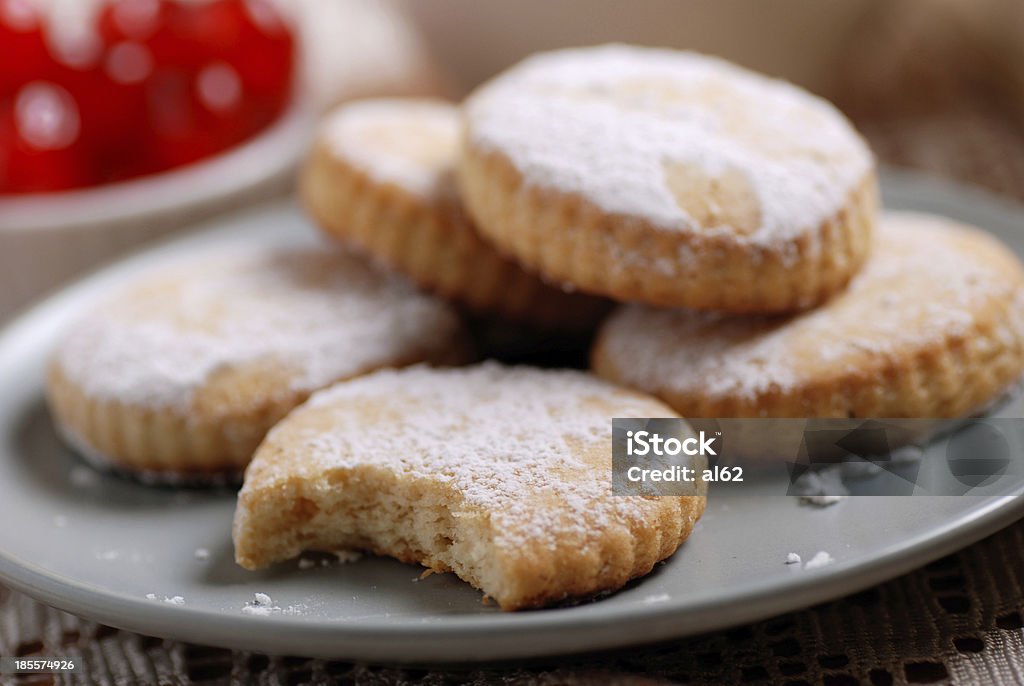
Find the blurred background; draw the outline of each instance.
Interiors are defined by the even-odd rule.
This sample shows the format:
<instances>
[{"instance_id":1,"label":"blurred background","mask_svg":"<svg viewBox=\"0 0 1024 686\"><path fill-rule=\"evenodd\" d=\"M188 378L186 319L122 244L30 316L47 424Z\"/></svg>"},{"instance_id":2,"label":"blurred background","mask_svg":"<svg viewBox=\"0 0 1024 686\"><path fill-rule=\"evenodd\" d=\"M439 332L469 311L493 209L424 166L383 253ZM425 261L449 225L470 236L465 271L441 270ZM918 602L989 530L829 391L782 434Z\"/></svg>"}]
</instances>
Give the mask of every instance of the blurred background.
<instances>
[{"instance_id":1,"label":"blurred background","mask_svg":"<svg viewBox=\"0 0 1024 686\"><path fill-rule=\"evenodd\" d=\"M514 3L475 3L464 0L409 1L407 6L437 59L455 78L461 92L530 52L564 46L616 41L687 48L718 55L754 69L795 82L837 103L867 136L884 163L919 168L1020 197L1024 195L1024 3L1017 0L855 0L767 0L752 2L745 0L520 0Z\"/></svg>"},{"instance_id":2,"label":"blurred background","mask_svg":"<svg viewBox=\"0 0 1024 686\"><path fill-rule=\"evenodd\" d=\"M64 281L128 249L220 212L287 193L317 117L339 101L374 95L435 94L458 99L484 79L533 51L614 40L697 49L797 83L834 101L862 130L884 164L907 167L968 182L1017 198L1024 196L1024 3L1014 0L799 0L520 0L512 3L445 0L0 0L0 320Z\"/></svg>"}]
</instances>

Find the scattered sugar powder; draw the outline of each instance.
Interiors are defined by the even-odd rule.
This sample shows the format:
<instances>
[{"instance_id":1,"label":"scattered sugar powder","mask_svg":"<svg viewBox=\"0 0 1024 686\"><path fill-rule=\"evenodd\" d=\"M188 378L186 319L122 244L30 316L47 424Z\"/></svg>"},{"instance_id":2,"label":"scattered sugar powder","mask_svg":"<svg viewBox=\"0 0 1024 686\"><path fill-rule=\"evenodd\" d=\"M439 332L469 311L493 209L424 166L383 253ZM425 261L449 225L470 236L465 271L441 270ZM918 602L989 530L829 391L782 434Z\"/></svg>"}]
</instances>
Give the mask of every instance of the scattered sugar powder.
<instances>
[{"instance_id":1,"label":"scattered sugar powder","mask_svg":"<svg viewBox=\"0 0 1024 686\"><path fill-rule=\"evenodd\" d=\"M484 87L466 105L471 140L485 150L496 149L510 158L531 184L579 194L609 212L641 217L668 230L693 230L698 226L675 199L666 176L666 162L694 166L713 178L736 171L749 183L761 207L761 223L744 240L773 247L836 214L871 168L871 153L849 123L831 104L789 84L758 75L715 58L674 51L611 45L597 48L567 50L533 56Z\"/></svg>"},{"instance_id":2,"label":"scattered sugar powder","mask_svg":"<svg viewBox=\"0 0 1024 686\"><path fill-rule=\"evenodd\" d=\"M601 357L625 383L658 394L754 400L768 394L785 393L815 380L821 369L852 369L861 374L865 368L946 339L970 334L977 313L990 303L1002 301L1021 303L988 335L1006 345L1024 334L1024 291L989 264L989 257L960 249L964 230L951 223L910 213L889 213L878 228L876 253L845 292L819 308L788 318L744 317L633 306L622 308L608 320L601 335ZM930 301L941 303L941 307L926 307Z\"/></svg>"},{"instance_id":3,"label":"scattered sugar powder","mask_svg":"<svg viewBox=\"0 0 1024 686\"><path fill-rule=\"evenodd\" d=\"M378 181L396 184L413 193L429 198L450 192L451 172L454 165L461 118L456 107L442 102L411 102L407 100L378 99L356 102L338 110L325 121L322 134L334 152Z\"/></svg>"},{"instance_id":4,"label":"scattered sugar powder","mask_svg":"<svg viewBox=\"0 0 1024 686\"><path fill-rule=\"evenodd\" d=\"M642 602L646 604L655 604L670 601L670 596L666 593L662 593L645 597Z\"/></svg>"},{"instance_id":5,"label":"scattered sugar powder","mask_svg":"<svg viewBox=\"0 0 1024 686\"><path fill-rule=\"evenodd\" d=\"M786 557L785 564L790 565L800 564L802 560L801 556L794 552L789 552Z\"/></svg>"},{"instance_id":6,"label":"scattered sugar powder","mask_svg":"<svg viewBox=\"0 0 1024 686\"><path fill-rule=\"evenodd\" d=\"M208 561L210 557L210 551L206 548L199 548L194 551L194 556L197 560L202 561Z\"/></svg>"},{"instance_id":7,"label":"scattered sugar powder","mask_svg":"<svg viewBox=\"0 0 1024 686\"><path fill-rule=\"evenodd\" d=\"M589 543L609 528L643 522L653 504L648 498L611 496L611 417L651 417L665 411L660 405L579 372L540 370L487 363L474 367L439 371L420 366L399 371L387 370L338 385L314 395L305 406L272 431L265 446L285 441L290 447L280 460L257 457L240 497L244 500L248 492L303 478L329 489L323 475L341 470L371 467L390 471L402 479L445 485L460 497L449 505L452 518L487 512L497 545L516 547L524 544L553 546L559 536L570 535ZM362 413L361 409L375 406L395 421ZM241 507L236 526L245 528L247 512Z\"/></svg>"},{"instance_id":8,"label":"scattered sugar powder","mask_svg":"<svg viewBox=\"0 0 1024 686\"><path fill-rule=\"evenodd\" d=\"M60 349L58 358L62 371L90 396L149 406L186 407L195 391L213 374L228 372L239 365L264 361L286 370L293 390L310 391L341 378L423 351L428 345L447 346L459 324L453 311L441 302L417 293L407 282L386 274L341 251L232 245L174 265L127 288L120 296L101 306L80 322Z\"/></svg>"},{"instance_id":9,"label":"scattered sugar powder","mask_svg":"<svg viewBox=\"0 0 1024 686\"><path fill-rule=\"evenodd\" d=\"M819 551L808 561L804 565L804 569L818 569L833 564L835 561L833 557L827 552L823 551Z\"/></svg>"}]
</instances>

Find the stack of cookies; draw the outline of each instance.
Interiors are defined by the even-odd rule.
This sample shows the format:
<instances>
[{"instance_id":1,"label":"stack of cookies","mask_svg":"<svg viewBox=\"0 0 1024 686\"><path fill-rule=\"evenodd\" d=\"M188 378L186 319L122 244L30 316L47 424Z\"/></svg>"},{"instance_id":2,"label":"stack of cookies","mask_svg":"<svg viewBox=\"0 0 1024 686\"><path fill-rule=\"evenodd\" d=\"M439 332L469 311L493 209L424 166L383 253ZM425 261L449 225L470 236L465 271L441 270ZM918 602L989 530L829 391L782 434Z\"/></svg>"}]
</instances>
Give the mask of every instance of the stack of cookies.
<instances>
[{"instance_id":1,"label":"stack of cookies","mask_svg":"<svg viewBox=\"0 0 1024 686\"><path fill-rule=\"evenodd\" d=\"M685 417L954 417L984 409L1024 373L1024 280L1019 260L989 234L923 214L878 214L875 165L867 147L845 118L829 104L797 88L707 57L669 51L610 46L537 55L483 86L467 101L458 175L463 200L480 233L501 252L548 281L631 304L618 309L602 327L591 356L596 375L657 396Z\"/></svg>"},{"instance_id":2,"label":"stack of cookies","mask_svg":"<svg viewBox=\"0 0 1024 686\"><path fill-rule=\"evenodd\" d=\"M71 444L96 461L155 480L210 478L247 467L234 527L237 562L250 569L288 560L309 549L366 550L458 575L511 610L617 589L678 549L704 510L705 484L680 497L611 495L611 417L952 417L978 411L1005 393L1024 372L1024 269L1007 249L979 230L924 215L878 213L875 163L863 140L833 106L799 89L705 56L611 45L534 56L481 87L461 106L436 101L380 100L347 104L325 120L301 177L301 196L312 219L339 247L300 251L266 246L224 251L150 276L98 308L78 325L51 365L49 395L58 425ZM596 333L590 373L483 364L453 369L475 359L462 320L466 313L570 337Z\"/></svg>"}]
</instances>

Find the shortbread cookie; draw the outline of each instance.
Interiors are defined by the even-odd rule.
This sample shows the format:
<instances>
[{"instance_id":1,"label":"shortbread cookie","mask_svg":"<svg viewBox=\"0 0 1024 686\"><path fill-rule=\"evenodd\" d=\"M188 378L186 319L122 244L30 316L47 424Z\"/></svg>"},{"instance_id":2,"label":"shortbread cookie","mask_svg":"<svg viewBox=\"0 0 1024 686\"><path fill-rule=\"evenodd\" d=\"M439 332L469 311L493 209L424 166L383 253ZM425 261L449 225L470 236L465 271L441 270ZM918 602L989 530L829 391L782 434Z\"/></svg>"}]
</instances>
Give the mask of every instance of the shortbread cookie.
<instances>
[{"instance_id":1,"label":"shortbread cookie","mask_svg":"<svg viewBox=\"0 0 1024 686\"><path fill-rule=\"evenodd\" d=\"M71 443L87 456L153 479L166 481L241 471L268 429L316 389L384 367L455 360L465 356L466 348L458 316L444 303L421 294L403 280L370 267L339 250L320 248L255 248L237 244L180 264L173 264L130 285L70 328L51 365L48 388L50 405L58 427Z\"/></svg>"},{"instance_id":2,"label":"shortbread cookie","mask_svg":"<svg viewBox=\"0 0 1024 686\"><path fill-rule=\"evenodd\" d=\"M391 267L408 275L420 286L461 303L478 312L493 313L548 329L592 331L608 308L605 300L564 291L546 284L503 257L481 239L463 211L455 189L453 174L461 119L456 106L436 100L369 100L342 106L323 125L302 176L302 194L308 210L326 232L355 245Z\"/></svg>"},{"instance_id":3,"label":"shortbread cookie","mask_svg":"<svg viewBox=\"0 0 1024 686\"><path fill-rule=\"evenodd\" d=\"M662 403L578 372L541 370L488 363L474 368L434 370L423 367L380 372L320 391L271 431L247 470L234 521L236 560L252 570L297 556L304 550L364 549L443 572L452 571L511 611L614 589L650 571L655 563L673 554L689 534L705 506L704 483L693 484L693 495L659 497L612 495L612 417L674 416Z\"/></svg>"},{"instance_id":4,"label":"shortbread cookie","mask_svg":"<svg viewBox=\"0 0 1024 686\"><path fill-rule=\"evenodd\" d=\"M1024 272L1018 259L989 234L944 219L921 214L895 213L882 217L872 257L847 290L815 310L788 317L744 317L628 306L614 313L601 332L592 355L593 368L600 376L659 396L684 417L795 417L952 418L980 410L1004 393L1024 374Z\"/></svg>"},{"instance_id":5,"label":"shortbread cookie","mask_svg":"<svg viewBox=\"0 0 1024 686\"><path fill-rule=\"evenodd\" d=\"M806 308L840 290L858 270L868 254L877 201L873 156L847 120L832 105L791 85L754 74L720 60L691 53L621 46L564 50L532 57L482 87L467 101L465 142L458 168L459 186L467 208L485 238L549 279L571 283L583 291L649 304L742 312L778 312Z\"/></svg>"}]
</instances>

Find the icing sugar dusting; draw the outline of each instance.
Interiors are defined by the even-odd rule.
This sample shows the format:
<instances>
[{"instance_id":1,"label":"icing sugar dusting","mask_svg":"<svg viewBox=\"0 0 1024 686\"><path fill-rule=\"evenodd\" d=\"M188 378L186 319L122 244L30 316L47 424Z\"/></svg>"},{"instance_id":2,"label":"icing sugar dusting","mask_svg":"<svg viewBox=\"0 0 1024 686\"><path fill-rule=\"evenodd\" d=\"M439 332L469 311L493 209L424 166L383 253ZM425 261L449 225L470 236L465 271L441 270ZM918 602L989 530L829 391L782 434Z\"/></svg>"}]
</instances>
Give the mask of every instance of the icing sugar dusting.
<instances>
[{"instance_id":1,"label":"icing sugar dusting","mask_svg":"<svg viewBox=\"0 0 1024 686\"><path fill-rule=\"evenodd\" d=\"M342 252L329 249L268 248L236 245L167 268L132 285L96 309L71 330L56 358L64 374L91 396L156 407L184 407L211 375L254 363L266 363L282 369L287 376L285 381L293 390L311 391L337 380L410 357L422 359L422 352L450 344L460 325L454 312L441 302L417 293L408 283L379 271Z\"/></svg>"},{"instance_id":2,"label":"icing sugar dusting","mask_svg":"<svg viewBox=\"0 0 1024 686\"><path fill-rule=\"evenodd\" d=\"M579 372L540 370L487 363L471 368L436 370L421 366L397 371L386 370L336 385L313 396L308 403L270 433L266 443L287 442L288 451L257 454L241 495L300 477L330 488L323 476L337 470L372 467L393 472L405 480L421 480L450 487L462 503L452 503L452 517L488 514L499 545L519 545L526 541L554 541L557 535L575 534L585 541L610 527L642 522L651 498L611 495L611 417L671 416L665 407Z\"/></svg>"},{"instance_id":3,"label":"icing sugar dusting","mask_svg":"<svg viewBox=\"0 0 1024 686\"><path fill-rule=\"evenodd\" d=\"M400 99L361 100L336 110L324 123L321 134L334 153L381 182L393 183L421 196L428 197L452 192L450 177L455 156L460 122L459 112L455 106L440 101Z\"/></svg>"},{"instance_id":4,"label":"icing sugar dusting","mask_svg":"<svg viewBox=\"0 0 1024 686\"><path fill-rule=\"evenodd\" d=\"M1024 288L1020 279L992 266L995 250L1005 251L991 240L980 255L976 247L965 247L964 241L980 236L948 221L910 213L890 213L880 223L874 255L846 291L815 310L788 317L738 317L721 314L663 310L634 306L622 308L610 318L602 333L603 354L625 383L657 394L665 392L712 398L731 396L752 399L773 392L787 392L829 370L862 371L893 357L950 337L970 335L979 312L992 303L1005 303L1007 315L988 332L991 339L976 344L1013 346L1024 337Z\"/></svg>"},{"instance_id":5,"label":"icing sugar dusting","mask_svg":"<svg viewBox=\"0 0 1024 686\"><path fill-rule=\"evenodd\" d=\"M674 195L666 176L666 164L681 163L701 170L713 180L734 173L751 187L760 207L760 223L744 240L767 245L802 233L834 215L874 165L868 148L843 116L829 103L789 84L750 72L718 59L685 52L611 45L597 48L567 50L534 56L491 82L467 101L467 119L471 140L481 148L500 151L511 159L530 184L580 194L608 212L640 217L664 229L693 231L700 226ZM711 227L701 231L732 231L728 226Z\"/></svg>"}]
</instances>

